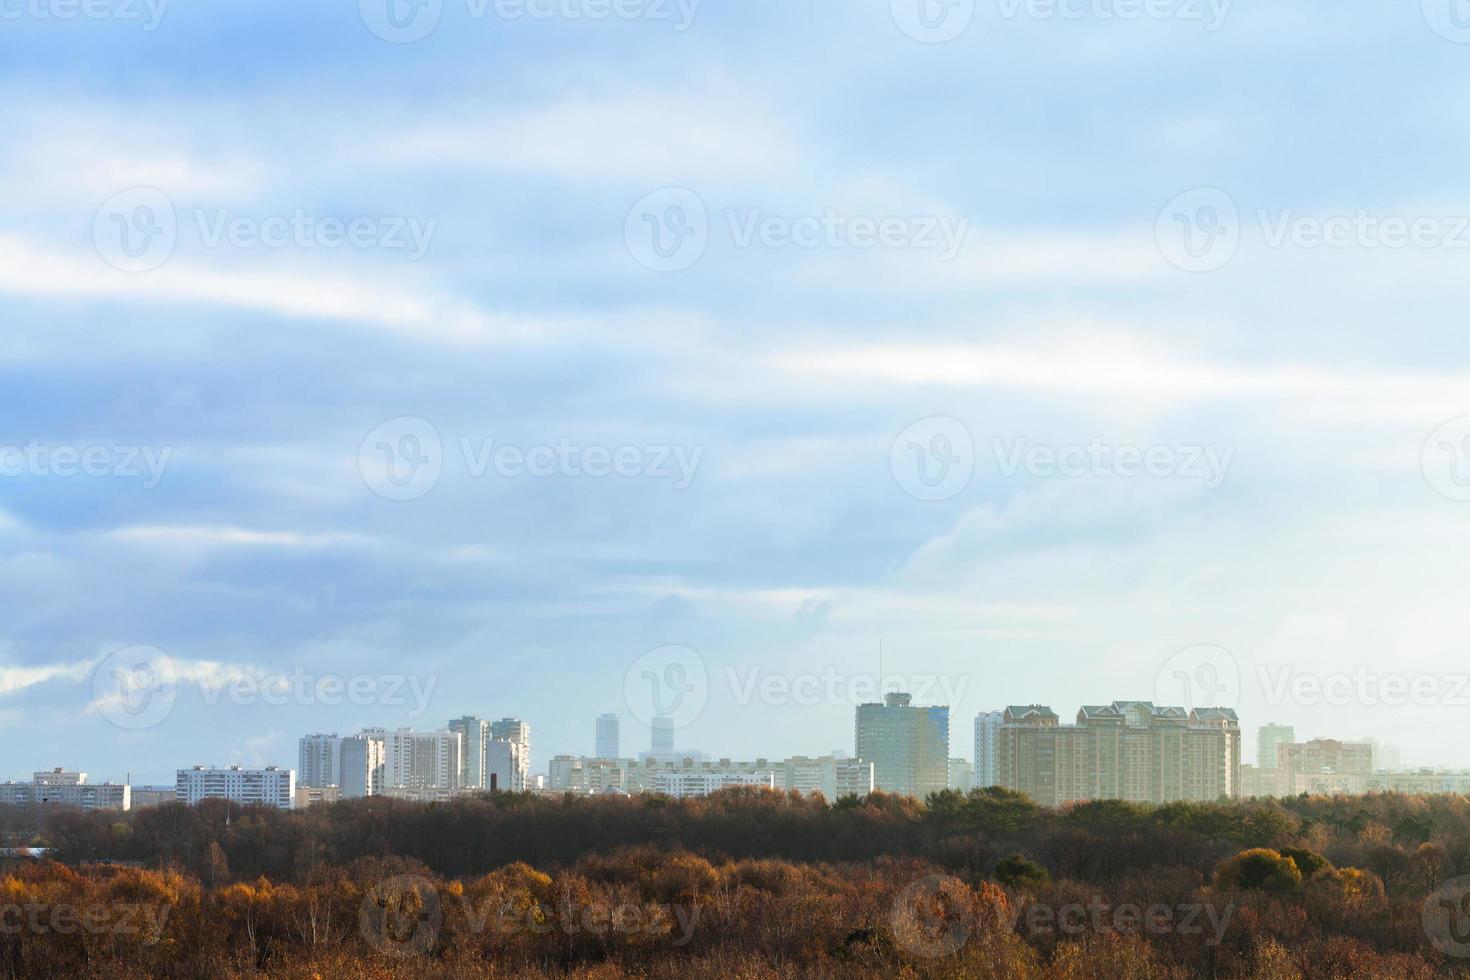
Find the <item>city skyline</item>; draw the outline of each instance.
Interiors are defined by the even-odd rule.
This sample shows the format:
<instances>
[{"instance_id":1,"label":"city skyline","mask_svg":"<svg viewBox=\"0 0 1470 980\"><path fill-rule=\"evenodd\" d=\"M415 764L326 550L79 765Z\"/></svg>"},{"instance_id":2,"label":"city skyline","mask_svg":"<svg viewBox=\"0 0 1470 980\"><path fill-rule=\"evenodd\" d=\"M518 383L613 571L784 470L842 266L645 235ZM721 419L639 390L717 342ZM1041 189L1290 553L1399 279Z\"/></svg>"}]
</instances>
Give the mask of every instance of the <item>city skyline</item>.
<instances>
[{"instance_id":1,"label":"city skyline","mask_svg":"<svg viewBox=\"0 0 1470 980\"><path fill-rule=\"evenodd\" d=\"M750 761L805 756L806 748L788 745L775 752L707 752L667 741L677 738L678 728L667 727L662 744L656 725L649 728L651 750L609 755L602 753L609 731L616 742L624 720L617 712L605 712L595 717L591 752L551 750L531 751L530 724L510 716L494 722L472 715L449 720L437 728L366 726L349 735L321 732L298 737L295 769L302 786L361 786L361 790L345 789L345 799L391 788L412 789L410 782L390 776L380 740L392 735L419 740L455 735L454 754L435 763L437 776L420 785L460 790L492 788L487 773L498 765L502 773L495 788L514 791L531 788L532 777L554 777L557 759L663 762L726 760ZM908 692L887 693L884 701L853 705L859 729L852 741L852 759L863 759L863 708L943 712L944 742L935 748L932 763L943 776L929 776L918 797L947 785L954 789L955 763L965 763L967 785L981 786L1008 783L999 776L1000 727L1013 708L984 710L969 719L958 719L963 731L957 737L953 713L946 705L914 705ZM1281 745L1340 744L1370 750L1373 763L1363 772L1470 772L1470 766L1435 766L1402 761L1399 749L1370 736L1351 737L1340 733L1311 735L1298 741L1292 726L1272 721L1257 725L1238 724L1236 739L1237 765L1249 770L1268 770L1266 748ZM359 742L366 736L380 739L377 756L359 750L358 766L379 766L381 784L372 777L358 784L342 778L341 742ZM1114 706L1137 704L1194 716L1197 710L1209 716L1237 718L1233 709L1186 709L1140 700L1112 702ZM517 742L517 752L506 749L492 759L484 754L493 742ZM1054 724L1057 717L1048 703L1032 702L1025 706L1027 713L1050 712ZM1086 724L1090 713L1101 709L1084 704L1078 707L1078 724ZM968 757L951 755L956 742L974 746ZM888 781L888 792L909 792L906 785ZM128 783L147 786L151 779L133 780L133 770L127 771ZM878 772L888 765L877 752L866 761L877 760ZM271 762L244 768L292 768ZM471 724L477 726L480 749L474 747ZM820 758L844 757L845 749L837 749ZM986 770L996 775L990 782L978 781ZM1242 785L1238 773L1233 780L1237 796ZM0 774L0 780L17 780L20 776ZM669 715L656 715L653 721L672 720ZM882 779L875 776L875 787L884 788ZM334 775L317 778L319 772Z\"/></svg>"},{"instance_id":2,"label":"city skyline","mask_svg":"<svg viewBox=\"0 0 1470 980\"><path fill-rule=\"evenodd\" d=\"M290 760L297 732L519 711L549 748L582 746L587 718L617 707L612 685L644 651L673 642L698 650L711 669L707 708L682 737L707 748L742 730L750 752L773 752L778 729L820 746L845 726L849 700L802 709L738 699L750 670L789 678L871 664L881 635L889 669L967 682L955 714L1035 699L1080 706L1098 692L1184 704L1155 690L1158 669L1179 650L1214 643L1235 657L1242 718L1276 718L1304 732L1371 732L1427 765L1456 765L1466 723L1461 583L1470 567L1461 166L1470 136L1428 108L1459 113L1464 48L1417 4L1354 7L1309 30L1292 4L1233 5L1224 22L1052 18L984 9L943 45L879 1L832 13L803 5L701 5L691 20L478 19L454 3L412 44L390 40L351 3L273 8L170 4L157 25L18 17L4 28L0 314L7 324L0 446L0 578L8 628L0 652L0 736L39 739L100 772L122 773L185 743L220 763ZM186 680L164 725L121 734L100 714L90 672L104 656L141 645L167 651ZM290 676L415 676L429 714L379 702L353 710L206 699L221 677ZM1365 110L1377 121L1370 165L1350 166Z\"/></svg>"}]
</instances>

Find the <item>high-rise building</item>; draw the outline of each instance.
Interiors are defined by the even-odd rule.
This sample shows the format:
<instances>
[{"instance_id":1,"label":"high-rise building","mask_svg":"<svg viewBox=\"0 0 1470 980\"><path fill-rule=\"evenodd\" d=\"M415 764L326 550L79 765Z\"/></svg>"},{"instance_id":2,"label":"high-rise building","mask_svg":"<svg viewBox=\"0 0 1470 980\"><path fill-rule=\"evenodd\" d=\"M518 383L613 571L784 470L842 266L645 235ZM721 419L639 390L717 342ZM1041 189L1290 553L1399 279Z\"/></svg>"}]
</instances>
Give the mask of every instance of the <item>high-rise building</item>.
<instances>
[{"instance_id":1,"label":"high-rise building","mask_svg":"<svg viewBox=\"0 0 1470 980\"><path fill-rule=\"evenodd\" d=\"M1233 709L1202 708L1187 712L1181 707L1157 706L1145 701L1116 701L1109 705L1082 707L1075 725L1060 725L1057 714L1043 705L1007 707L1000 732L998 759L999 786L1024 792L1039 804L1053 806L1076 801L1111 799L1161 803L1183 800L1209 801L1240 795L1240 729Z\"/></svg>"},{"instance_id":2,"label":"high-rise building","mask_svg":"<svg viewBox=\"0 0 1470 980\"><path fill-rule=\"evenodd\" d=\"M343 799L353 799L376 795L382 790L384 775L385 738L381 730L369 731L340 740L340 786Z\"/></svg>"},{"instance_id":3,"label":"high-rise building","mask_svg":"<svg viewBox=\"0 0 1470 980\"><path fill-rule=\"evenodd\" d=\"M611 713L606 713L599 716L596 721L595 754L596 758L616 759L620 757L620 727L618 715Z\"/></svg>"},{"instance_id":4,"label":"high-rise building","mask_svg":"<svg viewBox=\"0 0 1470 980\"><path fill-rule=\"evenodd\" d=\"M517 791L524 789L529 783L531 759L531 726L526 722L513 718L505 718L491 724L491 736L493 740L499 740L515 743L519 748L516 758L518 767L516 782ZM488 788L489 763L487 759L487 778L486 788ZM502 783L501 790L506 787Z\"/></svg>"},{"instance_id":5,"label":"high-rise building","mask_svg":"<svg viewBox=\"0 0 1470 980\"><path fill-rule=\"evenodd\" d=\"M522 792L528 787L528 764L525 758L522 743L506 739L492 738L486 745L486 789L503 792Z\"/></svg>"},{"instance_id":6,"label":"high-rise building","mask_svg":"<svg viewBox=\"0 0 1470 980\"><path fill-rule=\"evenodd\" d=\"M886 695L884 704L862 704L856 709L855 732L855 756L874 765L875 788L884 792L923 797L946 788L948 781L949 737L949 708L944 706L926 707L912 706L909 693L894 693Z\"/></svg>"},{"instance_id":7,"label":"high-rise building","mask_svg":"<svg viewBox=\"0 0 1470 980\"><path fill-rule=\"evenodd\" d=\"M1278 749L1280 745L1295 743L1295 729L1289 725L1271 723L1259 727L1257 737L1257 768L1263 770L1273 770L1278 768Z\"/></svg>"},{"instance_id":8,"label":"high-rise building","mask_svg":"<svg viewBox=\"0 0 1470 980\"><path fill-rule=\"evenodd\" d=\"M996 765L999 733L1003 718L1004 712L1000 710L981 712L975 719L974 728L974 786L983 788L999 784Z\"/></svg>"},{"instance_id":9,"label":"high-rise building","mask_svg":"<svg viewBox=\"0 0 1470 980\"><path fill-rule=\"evenodd\" d=\"M948 784L947 788L961 792L968 793L974 786L973 770L970 762L962 758L951 758L948 763Z\"/></svg>"},{"instance_id":10,"label":"high-rise building","mask_svg":"<svg viewBox=\"0 0 1470 980\"><path fill-rule=\"evenodd\" d=\"M461 739L459 733L446 730L431 732L416 732L408 727L390 732L371 728L364 733L383 738L384 749L382 789L424 790L429 789L457 789L461 770Z\"/></svg>"},{"instance_id":11,"label":"high-rise building","mask_svg":"<svg viewBox=\"0 0 1470 980\"><path fill-rule=\"evenodd\" d=\"M657 715L652 719L651 728L651 756L657 759L671 759L675 754L675 723L672 716L664 715Z\"/></svg>"},{"instance_id":12,"label":"high-rise building","mask_svg":"<svg viewBox=\"0 0 1470 980\"><path fill-rule=\"evenodd\" d=\"M334 734L316 734L304 736L299 740L299 751L297 775L299 785L309 787L340 786L342 778L341 769L341 738Z\"/></svg>"},{"instance_id":13,"label":"high-rise building","mask_svg":"<svg viewBox=\"0 0 1470 980\"><path fill-rule=\"evenodd\" d=\"M458 785L463 788L482 789L487 786L486 745L491 739L491 725L483 719L473 716L466 716L449 722L448 729L460 735L462 744L460 779Z\"/></svg>"},{"instance_id":14,"label":"high-rise building","mask_svg":"<svg viewBox=\"0 0 1470 980\"><path fill-rule=\"evenodd\" d=\"M207 799L225 799L245 805L262 805L285 809L293 809L295 793L295 771L269 767L261 769L249 769L238 766L219 768L200 766L177 770L176 801L192 805Z\"/></svg>"}]
</instances>

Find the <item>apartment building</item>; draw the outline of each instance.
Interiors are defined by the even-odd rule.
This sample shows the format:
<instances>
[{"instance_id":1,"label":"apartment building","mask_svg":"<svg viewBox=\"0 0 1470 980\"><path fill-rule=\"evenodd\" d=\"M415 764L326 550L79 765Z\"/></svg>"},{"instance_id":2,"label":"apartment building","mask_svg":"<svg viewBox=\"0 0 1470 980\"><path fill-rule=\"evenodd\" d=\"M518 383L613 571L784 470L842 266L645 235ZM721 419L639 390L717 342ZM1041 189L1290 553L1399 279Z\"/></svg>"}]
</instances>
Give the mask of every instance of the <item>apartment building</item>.
<instances>
[{"instance_id":1,"label":"apartment building","mask_svg":"<svg viewBox=\"0 0 1470 980\"><path fill-rule=\"evenodd\" d=\"M9 781L0 784L0 805L24 806L34 804L48 804L72 806L87 810L128 810L132 807L131 788L127 783L87 783L87 773L59 768L34 773L31 782Z\"/></svg>"},{"instance_id":2,"label":"apartment building","mask_svg":"<svg viewBox=\"0 0 1470 980\"><path fill-rule=\"evenodd\" d=\"M460 788L462 741L460 734L447 729L431 732L417 732L410 728L394 730L370 729L363 733L383 742L383 765L382 790L395 789Z\"/></svg>"},{"instance_id":3,"label":"apartment building","mask_svg":"<svg viewBox=\"0 0 1470 980\"><path fill-rule=\"evenodd\" d=\"M292 810L295 801L296 775L294 770L282 770L276 767L246 768L239 766L220 768L197 765L189 769L177 770L175 797L178 802L193 805L207 799L225 799L245 805L261 805Z\"/></svg>"},{"instance_id":4,"label":"apartment building","mask_svg":"<svg viewBox=\"0 0 1470 980\"><path fill-rule=\"evenodd\" d=\"M1307 742L1278 745L1278 766L1281 776L1281 791L1284 795L1311 794L1363 793L1367 791L1369 780L1374 774L1372 745L1331 739L1314 739Z\"/></svg>"},{"instance_id":5,"label":"apartment building","mask_svg":"<svg viewBox=\"0 0 1470 980\"><path fill-rule=\"evenodd\" d=\"M1157 706L1147 701L1116 701L1109 705L1083 706L1074 725L1061 725L1055 712L1043 705L1011 706L1005 710L998 738L997 773L999 785L1026 793L1039 803L1051 806L1084 800L1115 799L1160 803L1181 800L1213 800L1240 794L1240 728L1234 710L1210 708L1187 711L1181 707Z\"/></svg>"},{"instance_id":6,"label":"apartment building","mask_svg":"<svg viewBox=\"0 0 1470 980\"><path fill-rule=\"evenodd\" d=\"M974 786L983 788L998 785L997 758L999 733L1004 714L1000 709L978 713L974 723Z\"/></svg>"}]
</instances>

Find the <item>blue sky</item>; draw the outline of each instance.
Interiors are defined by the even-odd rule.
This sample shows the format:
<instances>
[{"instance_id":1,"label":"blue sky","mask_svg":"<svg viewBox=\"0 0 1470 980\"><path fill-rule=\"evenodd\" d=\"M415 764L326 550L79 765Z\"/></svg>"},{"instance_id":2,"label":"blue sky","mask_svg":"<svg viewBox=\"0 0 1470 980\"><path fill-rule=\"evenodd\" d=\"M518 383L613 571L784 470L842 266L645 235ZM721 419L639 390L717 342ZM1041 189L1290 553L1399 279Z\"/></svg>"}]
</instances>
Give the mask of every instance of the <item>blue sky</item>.
<instances>
[{"instance_id":1,"label":"blue sky","mask_svg":"<svg viewBox=\"0 0 1470 980\"><path fill-rule=\"evenodd\" d=\"M1278 719L1308 736L1380 736L1418 765L1467 765L1464 583L1470 560L1467 454L1470 200L1464 189L1470 45L1450 3L1157 2L1130 19L1110 0L1048 4L987 0L927 8L945 43L912 37L917 1L690 3L557 1L515 20L467 0L443 0L431 31L409 44L375 35L384 1L103 3L71 19L67 0L0 3L0 291L4 472L0 480L0 729L10 746L0 778L58 764L148 783L194 762L294 764L299 734L372 725L434 727L465 713L530 720L540 769L553 752L591 753L594 716L621 712L628 750L648 737L622 691L647 651L678 644L704 680L679 742L735 758L851 749L854 693L878 670L953 699L953 754L968 756L973 713L1009 703L1048 702L1061 713L1120 698L1230 700L1247 728ZM167 709L146 725L118 724L97 670L137 647L173 672ZM246 678L360 679L366 703L265 702ZM588 447L624 454L625 472L588 476ZM1150 472L1132 476L1111 462L1120 448L1156 453ZM836 677L815 699L784 696L781 684ZM650 236L694 227L666 261ZM429 462L401 488L382 466ZM94 451L90 474L53 454ZM1392 247L1395 220L1420 237Z\"/></svg>"}]
</instances>

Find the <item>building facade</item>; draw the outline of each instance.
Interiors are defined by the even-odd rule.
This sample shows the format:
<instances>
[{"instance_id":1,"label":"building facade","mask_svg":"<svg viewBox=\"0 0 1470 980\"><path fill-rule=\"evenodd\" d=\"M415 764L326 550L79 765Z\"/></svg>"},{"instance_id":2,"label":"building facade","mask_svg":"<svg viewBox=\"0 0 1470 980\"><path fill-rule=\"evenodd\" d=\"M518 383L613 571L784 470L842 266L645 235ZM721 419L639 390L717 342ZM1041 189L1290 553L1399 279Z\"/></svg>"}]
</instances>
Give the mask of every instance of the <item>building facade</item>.
<instances>
[{"instance_id":1,"label":"building facade","mask_svg":"<svg viewBox=\"0 0 1470 980\"><path fill-rule=\"evenodd\" d=\"M276 767L253 769L236 766L221 768L201 766L177 770L175 797L178 802L193 805L207 799L225 799L245 805L260 805L292 810L295 801L296 775L295 770L282 770Z\"/></svg>"},{"instance_id":2,"label":"building facade","mask_svg":"<svg viewBox=\"0 0 1470 980\"><path fill-rule=\"evenodd\" d=\"M1278 746L1278 767L1280 771L1281 791L1284 795L1311 794L1363 793L1367 791L1369 780L1374 774L1372 745L1327 739L1315 739L1304 743L1291 743Z\"/></svg>"},{"instance_id":3,"label":"building facade","mask_svg":"<svg viewBox=\"0 0 1470 980\"><path fill-rule=\"evenodd\" d=\"M607 713L599 716L596 721L595 738L595 754L596 758L615 759L620 758L620 724L618 716L612 713Z\"/></svg>"},{"instance_id":4,"label":"building facade","mask_svg":"<svg viewBox=\"0 0 1470 980\"><path fill-rule=\"evenodd\" d=\"M855 757L874 764L875 788L884 792L921 797L946 789L948 782L949 736L949 707L922 707L912 705L910 694L894 693L886 696L883 704L864 704L857 707L855 725Z\"/></svg>"},{"instance_id":5,"label":"building facade","mask_svg":"<svg viewBox=\"0 0 1470 980\"><path fill-rule=\"evenodd\" d=\"M1007 707L1001 725L997 757L999 785L1025 793L1038 803L1051 806L1086 800L1113 799L1159 803L1183 800L1209 801L1240 795L1240 729L1234 710L1198 709L1191 711L1139 701L1117 701L1110 705L1082 707L1074 725L1062 725L1052 709L1039 705Z\"/></svg>"},{"instance_id":6,"label":"building facade","mask_svg":"<svg viewBox=\"0 0 1470 980\"><path fill-rule=\"evenodd\" d=\"M1261 770L1275 770L1278 766L1278 749L1280 745L1295 743L1295 734L1293 726L1273 723L1259 727L1257 735L1257 768Z\"/></svg>"},{"instance_id":7,"label":"building facade","mask_svg":"<svg viewBox=\"0 0 1470 980\"><path fill-rule=\"evenodd\" d=\"M71 806L86 810L128 810L132 808L131 787L125 783L87 783L87 773L58 768L34 773L31 782L8 781L0 784L0 805L24 806L33 804Z\"/></svg>"},{"instance_id":8,"label":"building facade","mask_svg":"<svg viewBox=\"0 0 1470 980\"><path fill-rule=\"evenodd\" d=\"M341 764L341 748L342 740L336 733L328 734L315 734L304 736L299 740L298 763L298 784L311 787L340 786L342 781Z\"/></svg>"},{"instance_id":9,"label":"building facade","mask_svg":"<svg viewBox=\"0 0 1470 980\"><path fill-rule=\"evenodd\" d=\"M457 789L461 770L461 739L459 734L446 729L432 732L417 732L407 727L390 732L379 729L369 730L364 733L384 740L382 789L423 789L434 788Z\"/></svg>"},{"instance_id":10,"label":"building facade","mask_svg":"<svg viewBox=\"0 0 1470 980\"><path fill-rule=\"evenodd\" d=\"M962 758L951 758L948 763L948 788L967 794L974 786L973 768L970 762Z\"/></svg>"},{"instance_id":11,"label":"building facade","mask_svg":"<svg viewBox=\"0 0 1470 980\"><path fill-rule=\"evenodd\" d=\"M531 735L531 726L527 722L514 718L504 718L491 724L491 740L509 742L519 747L513 754L517 768L512 781L515 791L524 790L529 784L532 748ZM484 788L489 788L489 766L487 761L487 780ZM505 790L506 786L502 781L500 788Z\"/></svg>"},{"instance_id":12,"label":"building facade","mask_svg":"<svg viewBox=\"0 0 1470 980\"><path fill-rule=\"evenodd\" d=\"M461 739L461 762L458 786L473 789L484 789L487 784L487 744L491 739L491 725L483 719L473 716L466 716L449 722L448 729L459 734Z\"/></svg>"},{"instance_id":13,"label":"building facade","mask_svg":"<svg viewBox=\"0 0 1470 980\"><path fill-rule=\"evenodd\" d=\"M384 774L385 738L369 731L340 740L340 786L343 799L355 799L378 794L382 791Z\"/></svg>"},{"instance_id":14,"label":"building facade","mask_svg":"<svg viewBox=\"0 0 1470 980\"><path fill-rule=\"evenodd\" d=\"M999 733L1004 714L1001 710L981 712L976 718L974 724L974 786L982 788L998 785L997 757Z\"/></svg>"}]
</instances>

